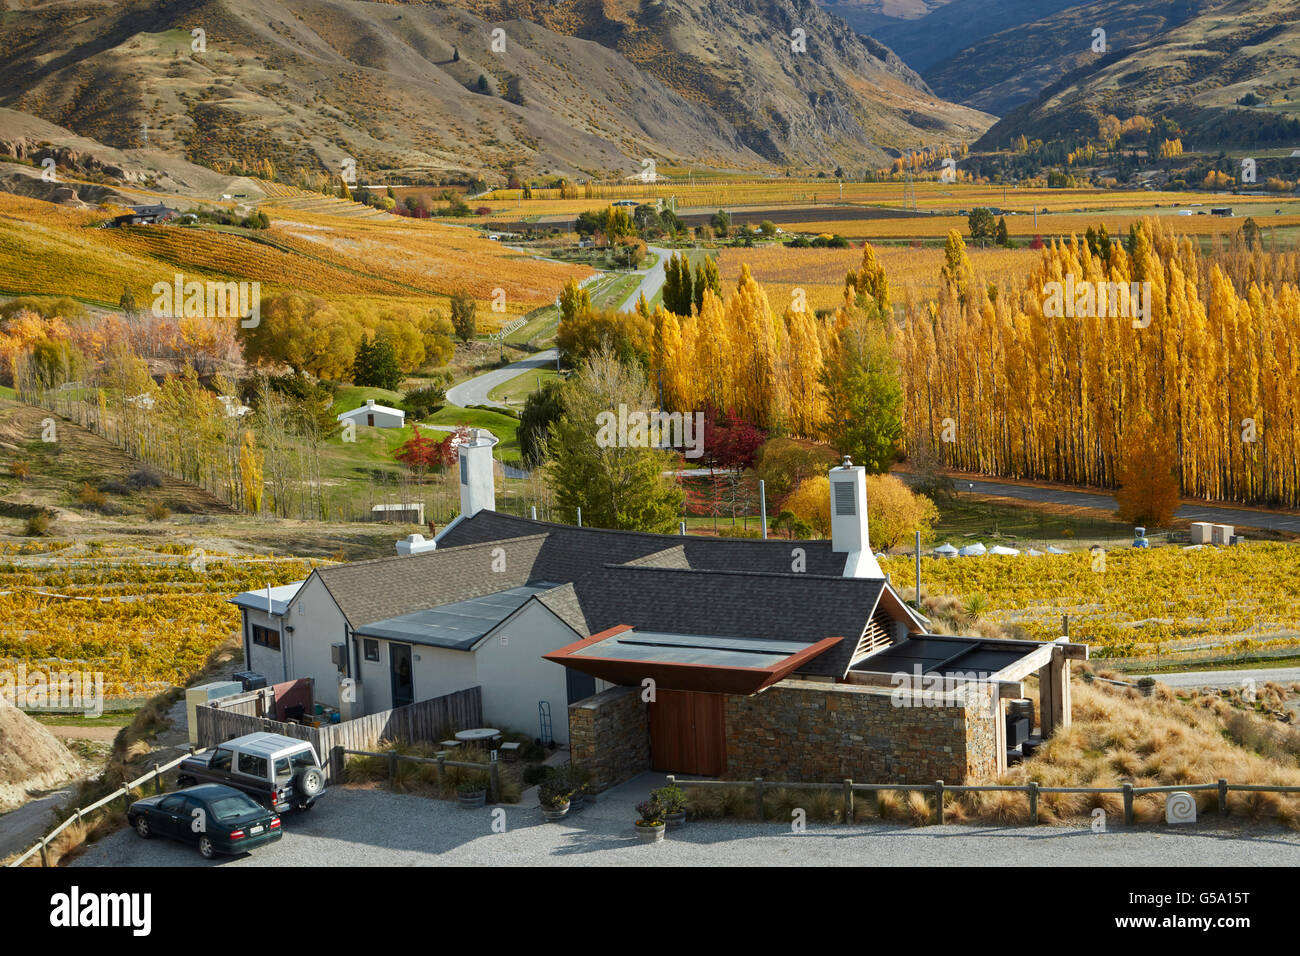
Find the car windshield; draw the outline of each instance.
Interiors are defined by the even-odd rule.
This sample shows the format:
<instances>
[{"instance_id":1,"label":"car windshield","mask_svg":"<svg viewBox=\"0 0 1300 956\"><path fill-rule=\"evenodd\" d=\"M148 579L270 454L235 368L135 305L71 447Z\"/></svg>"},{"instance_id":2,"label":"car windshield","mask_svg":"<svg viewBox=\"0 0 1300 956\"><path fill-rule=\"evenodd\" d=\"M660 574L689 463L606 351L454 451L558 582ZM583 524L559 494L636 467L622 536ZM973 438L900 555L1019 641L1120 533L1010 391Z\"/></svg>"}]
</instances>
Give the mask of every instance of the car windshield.
<instances>
[{"instance_id":1,"label":"car windshield","mask_svg":"<svg viewBox=\"0 0 1300 956\"><path fill-rule=\"evenodd\" d=\"M251 811L258 811L262 810L259 804L244 794L231 794L211 800L208 805L211 816L217 820L229 820L247 814Z\"/></svg>"}]
</instances>

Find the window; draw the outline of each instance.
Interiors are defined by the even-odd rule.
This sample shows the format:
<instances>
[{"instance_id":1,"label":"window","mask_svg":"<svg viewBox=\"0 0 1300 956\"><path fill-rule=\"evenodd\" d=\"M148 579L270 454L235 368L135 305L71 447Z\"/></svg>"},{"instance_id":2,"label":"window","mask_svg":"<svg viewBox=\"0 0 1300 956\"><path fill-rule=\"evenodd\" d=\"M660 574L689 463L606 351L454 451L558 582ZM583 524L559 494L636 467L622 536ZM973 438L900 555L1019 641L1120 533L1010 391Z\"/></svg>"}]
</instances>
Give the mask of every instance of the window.
<instances>
[{"instance_id":1,"label":"window","mask_svg":"<svg viewBox=\"0 0 1300 956\"><path fill-rule=\"evenodd\" d=\"M261 779L267 779L268 773L268 764L266 758L240 752L238 756L238 771L243 774Z\"/></svg>"},{"instance_id":2,"label":"window","mask_svg":"<svg viewBox=\"0 0 1300 956\"><path fill-rule=\"evenodd\" d=\"M164 812L177 813L181 811L185 798L179 794L172 794L162 800L158 805L158 809Z\"/></svg>"},{"instance_id":3,"label":"window","mask_svg":"<svg viewBox=\"0 0 1300 956\"><path fill-rule=\"evenodd\" d=\"M274 769L275 767L275 779L277 783L286 782L291 779L292 774L289 757L275 757Z\"/></svg>"},{"instance_id":4,"label":"window","mask_svg":"<svg viewBox=\"0 0 1300 956\"><path fill-rule=\"evenodd\" d=\"M230 771L232 766L232 752L228 749L220 748L215 751L209 765L211 770Z\"/></svg>"},{"instance_id":5,"label":"window","mask_svg":"<svg viewBox=\"0 0 1300 956\"><path fill-rule=\"evenodd\" d=\"M379 640L366 638L364 641L364 652L365 660L377 662L380 661L380 655Z\"/></svg>"},{"instance_id":6,"label":"window","mask_svg":"<svg viewBox=\"0 0 1300 956\"><path fill-rule=\"evenodd\" d=\"M252 625L252 635L253 643L257 645L267 647L274 650L280 651L280 635L278 630L267 628L260 625Z\"/></svg>"}]
</instances>

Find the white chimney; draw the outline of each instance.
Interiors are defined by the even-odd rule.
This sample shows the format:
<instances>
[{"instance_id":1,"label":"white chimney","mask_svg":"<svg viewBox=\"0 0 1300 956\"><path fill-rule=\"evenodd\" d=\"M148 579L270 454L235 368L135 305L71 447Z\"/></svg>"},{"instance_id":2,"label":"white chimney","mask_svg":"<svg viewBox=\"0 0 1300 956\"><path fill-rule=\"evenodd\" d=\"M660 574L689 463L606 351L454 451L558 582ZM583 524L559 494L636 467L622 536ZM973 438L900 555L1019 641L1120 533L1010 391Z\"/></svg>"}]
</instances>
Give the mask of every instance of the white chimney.
<instances>
[{"instance_id":1,"label":"white chimney","mask_svg":"<svg viewBox=\"0 0 1300 956\"><path fill-rule=\"evenodd\" d=\"M852 465L850 458L845 456L843 464L829 471L831 503L832 551L848 555L842 576L860 578L885 578L870 547L869 539L865 476L865 468Z\"/></svg>"},{"instance_id":2,"label":"white chimney","mask_svg":"<svg viewBox=\"0 0 1300 956\"><path fill-rule=\"evenodd\" d=\"M366 408L373 408L375 404L375 399L366 399Z\"/></svg>"},{"instance_id":3,"label":"white chimney","mask_svg":"<svg viewBox=\"0 0 1300 956\"><path fill-rule=\"evenodd\" d=\"M498 440L486 429L471 429L469 437L458 445L460 481L461 517L469 518L481 510L495 510L494 482L492 448Z\"/></svg>"},{"instance_id":4,"label":"white chimney","mask_svg":"<svg viewBox=\"0 0 1300 956\"><path fill-rule=\"evenodd\" d=\"M413 533L403 540L396 542L396 549L399 556L407 556L436 550L436 542L432 539L425 539L420 533Z\"/></svg>"}]
</instances>

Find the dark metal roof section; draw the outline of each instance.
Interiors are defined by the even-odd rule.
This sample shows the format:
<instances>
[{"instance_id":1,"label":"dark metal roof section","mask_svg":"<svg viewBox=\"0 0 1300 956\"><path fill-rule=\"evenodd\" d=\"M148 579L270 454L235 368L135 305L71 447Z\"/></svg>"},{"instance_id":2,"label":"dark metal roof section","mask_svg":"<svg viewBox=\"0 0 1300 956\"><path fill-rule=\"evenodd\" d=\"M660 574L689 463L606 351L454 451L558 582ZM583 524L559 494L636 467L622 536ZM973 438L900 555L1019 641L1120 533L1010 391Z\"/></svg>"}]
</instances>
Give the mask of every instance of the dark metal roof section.
<instances>
[{"instance_id":1,"label":"dark metal roof section","mask_svg":"<svg viewBox=\"0 0 1300 956\"><path fill-rule=\"evenodd\" d=\"M356 635L466 651L532 598L554 587L551 583L518 587L426 609L378 621L356 628Z\"/></svg>"},{"instance_id":2,"label":"dark metal roof section","mask_svg":"<svg viewBox=\"0 0 1300 956\"><path fill-rule=\"evenodd\" d=\"M1007 646L1006 642L954 636L922 635L888 647L854 664L851 670L880 673L904 673L910 676L918 672L923 676L933 675L946 677L961 674L979 673L991 675L1021 659L1035 648L1022 646Z\"/></svg>"},{"instance_id":3,"label":"dark metal roof section","mask_svg":"<svg viewBox=\"0 0 1300 956\"><path fill-rule=\"evenodd\" d=\"M649 677L658 688L749 695L779 681L843 641L835 636L815 642L768 640L730 636L659 632L618 626L544 656L548 660L618 685L639 686Z\"/></svg>"}]
</instances>

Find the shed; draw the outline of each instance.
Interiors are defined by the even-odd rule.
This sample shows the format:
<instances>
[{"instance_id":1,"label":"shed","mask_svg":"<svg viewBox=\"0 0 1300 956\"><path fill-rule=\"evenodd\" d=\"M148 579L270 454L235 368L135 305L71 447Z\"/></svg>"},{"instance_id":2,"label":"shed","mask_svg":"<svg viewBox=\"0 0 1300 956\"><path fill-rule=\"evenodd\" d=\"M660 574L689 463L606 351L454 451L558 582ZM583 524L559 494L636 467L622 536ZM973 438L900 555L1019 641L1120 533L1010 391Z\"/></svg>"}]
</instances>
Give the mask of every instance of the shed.
<instances>
[{"instance_id":1,"label":"shed","mask_svg":"<svg viewBox=\"0 0 1300 956\"><path fill-rule=\"evenodd\" d=\"M378 404L372 399L367 399L364 405L352 410L341 413L336 417L339 422L351 422L355 424L381 428L403 428L405 423L405 411Z\"/></svg>"}]
</instances>

